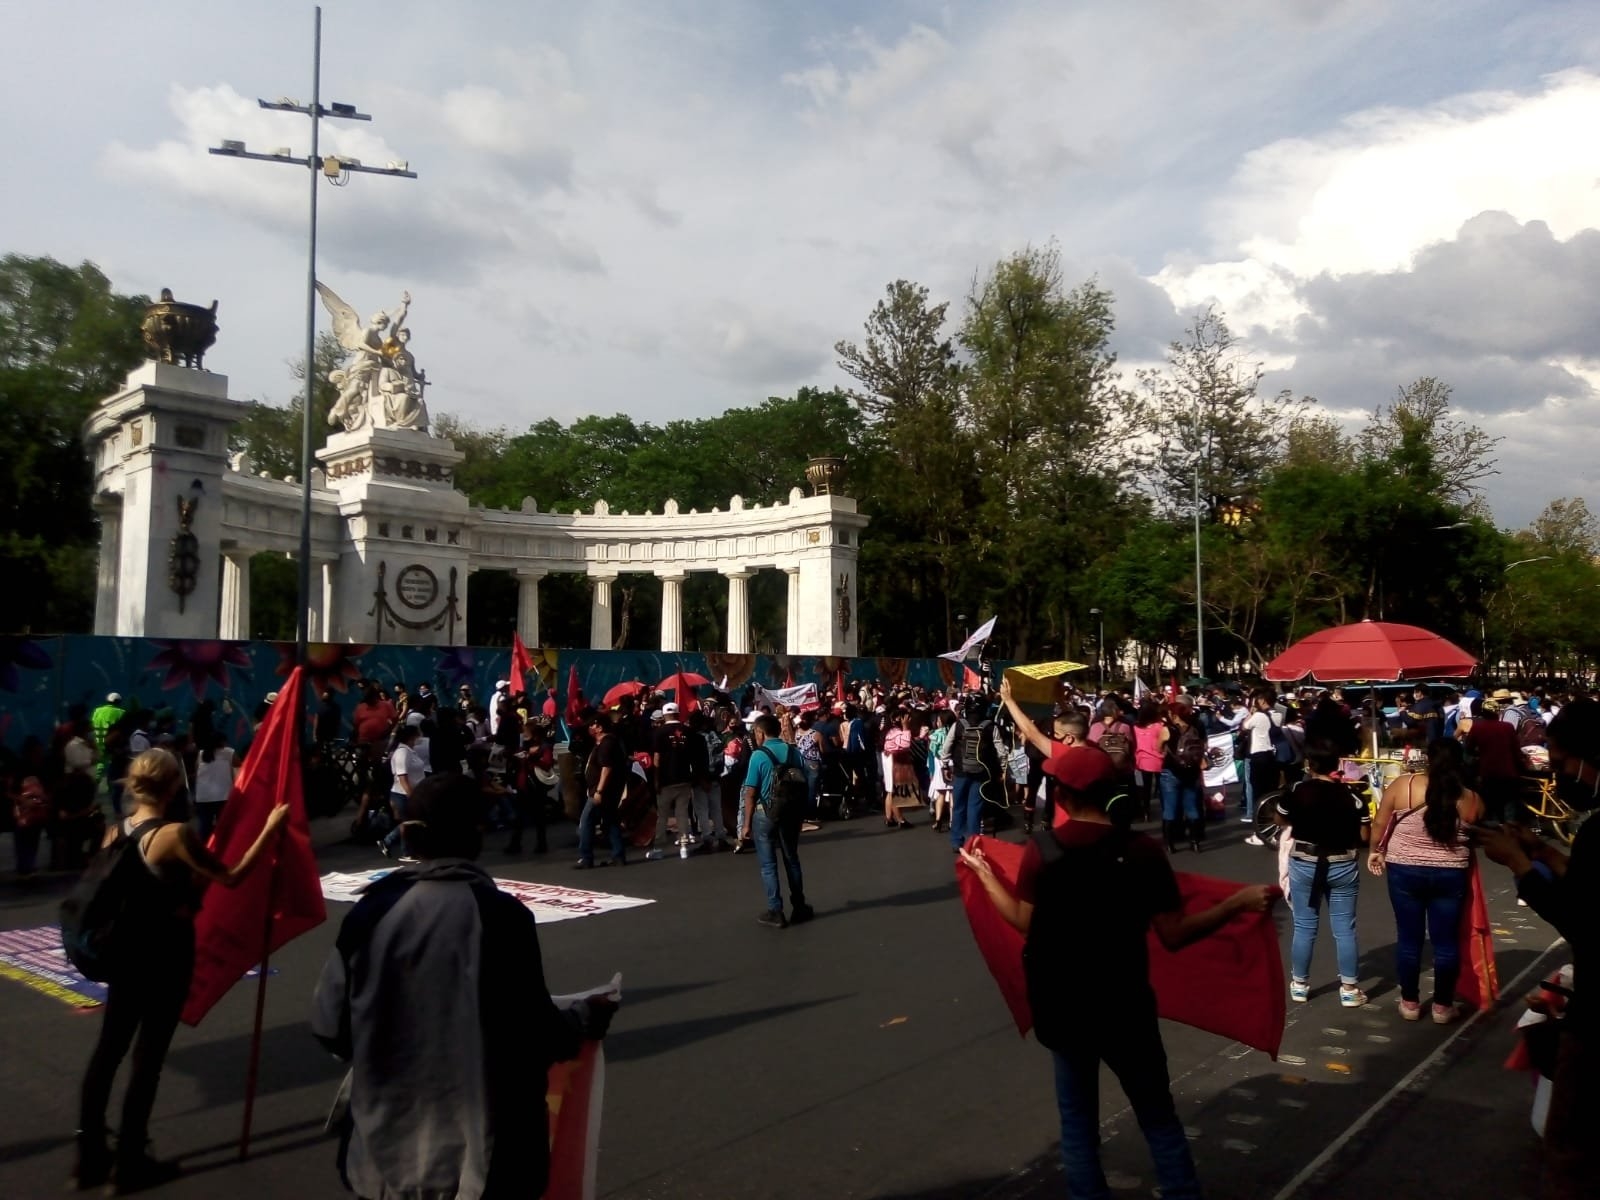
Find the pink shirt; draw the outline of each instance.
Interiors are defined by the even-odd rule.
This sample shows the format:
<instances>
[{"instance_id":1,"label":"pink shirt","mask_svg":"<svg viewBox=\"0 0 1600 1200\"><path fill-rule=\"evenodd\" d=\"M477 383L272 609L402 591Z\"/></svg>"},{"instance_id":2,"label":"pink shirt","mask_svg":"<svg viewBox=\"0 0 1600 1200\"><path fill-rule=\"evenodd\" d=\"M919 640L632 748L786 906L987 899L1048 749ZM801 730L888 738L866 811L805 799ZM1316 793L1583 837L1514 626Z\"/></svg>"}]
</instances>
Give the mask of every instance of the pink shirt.
<instances>
[{"instance_id":1,"label":"pink shirt","mask_svg":"<svg viewBox=\"0 0 1600 1200\"><path fill-rule=\"evenodd\" d=\"M1160 740L1164 727L1162 722L1154 721L1147 725L1134 727L1135 749L1135 768L1142 772L1159 773L1163 766L1163 757L1160 747Z\"/></svg>"}]
</instances>

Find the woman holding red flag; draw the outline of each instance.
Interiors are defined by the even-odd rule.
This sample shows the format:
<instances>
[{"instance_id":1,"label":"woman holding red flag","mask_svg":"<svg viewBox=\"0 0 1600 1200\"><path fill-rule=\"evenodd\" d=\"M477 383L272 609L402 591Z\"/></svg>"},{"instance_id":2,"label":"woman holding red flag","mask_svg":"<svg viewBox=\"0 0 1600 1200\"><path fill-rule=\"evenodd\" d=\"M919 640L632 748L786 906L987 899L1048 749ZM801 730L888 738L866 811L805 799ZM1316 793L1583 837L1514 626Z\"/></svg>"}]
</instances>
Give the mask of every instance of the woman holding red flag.
<instances>
[{"instance_id":1,"label":"woman holding red flag","mask_svg":"<svg viewBox=\"0 0 1600 1200\"><path fill-rule=\"evenodd\" d=\"M183 768L169 750L147 749L133 761L125 778L125 793L135 801L131 815L106 834L105 847L125 840L124 853L136 853L146 871L137 874L118 924L121 967L110 978L100 1034L83 1082L74 1181L80 1191L100 1186L113 1176L118 1194L161 1184L178 1175L176 1164L156 1160L147 1155L148 1125L165 1057L190 990L195 954L194 919L203 887L208 881L235 888L248 877L289 815L289 805L278 805L270 812L258 837L232 868L208 851L186 822L167 819L167 811L184 782ZM115 1072L132 1047L133 1060L113 1162L107 1143L106 1112Z\"/></svg>"}]
</instances>

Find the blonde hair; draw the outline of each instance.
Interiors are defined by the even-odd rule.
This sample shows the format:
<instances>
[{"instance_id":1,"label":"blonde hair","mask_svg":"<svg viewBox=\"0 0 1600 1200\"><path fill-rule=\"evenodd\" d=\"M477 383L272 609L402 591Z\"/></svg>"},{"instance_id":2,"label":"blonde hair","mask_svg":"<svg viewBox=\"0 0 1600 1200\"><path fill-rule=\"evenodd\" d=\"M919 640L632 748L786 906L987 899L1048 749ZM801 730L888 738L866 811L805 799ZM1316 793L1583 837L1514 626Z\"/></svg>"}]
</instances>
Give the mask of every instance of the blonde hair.
<instances>
[{"instance_id":1,"label":"blonde hair","mask_svg":"<svg viewBox=\"0 0 1600 1200\"><path fill-rule=\"evenodd\" d=\"M130 765L123 784L139 802L158 806L166 804L172 797L184 778L180 762L170 751L160 748L153 748L140 753Z\"/></svg>"}]
</instances>

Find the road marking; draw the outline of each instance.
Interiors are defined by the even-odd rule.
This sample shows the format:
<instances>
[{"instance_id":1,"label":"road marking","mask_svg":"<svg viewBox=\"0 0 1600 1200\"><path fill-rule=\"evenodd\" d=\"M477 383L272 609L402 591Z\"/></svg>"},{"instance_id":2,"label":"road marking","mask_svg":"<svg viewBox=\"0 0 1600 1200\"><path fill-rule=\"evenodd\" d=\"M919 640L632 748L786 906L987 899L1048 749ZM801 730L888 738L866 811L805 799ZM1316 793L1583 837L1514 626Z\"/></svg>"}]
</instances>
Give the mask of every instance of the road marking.
<instances>
[{"instance_id":1,"label":"road marking","mask_svg":"<svg viewBox=\"0 0 1600 1200\"><path fill-rule=\"evenodd\" d=\"M1367 1040L1372 1043L1385 1044L1390 1042L1391 1038L1385 1035L1371 1034L1367 1036Z\"/></svg>"},{"instance_id":2,"label":"road marking","mask_svg":"<svg viewBox=\"0 0 1600 1200\"><path fill-rule=\"evenodd\" d=\"M1339 1028L1334 1028L1328 1027L1321 1030L1324 1035L1330 1037L1341 1037L1345 1035L1346 1030Z\"/></svg>"},{"instance_id":3,"label":"road marking","mask_svg":"<svg viewBox=\"0 0 1600 1200\"><path fill-rule=\"evenodd\" d=\"M1228 1089L1225 1095L1229 1098L1249 1101L1256 1099L1258 1094L1253 1090L1246 1088L1237 1087Z\"/></svg>"},{"instance_id":4,"label":"road marking","mask_svg":"<svg viewBox=\"0 0 1600 1200\"><path fill-rule=\"evenodd\" d=\"M1271 1200L1290 1200L1310 1181L1345 1147L1364 1131L1384 1108L1442 1061L1452 1045L1492 1009L1479 1009L1459 1025L1427 1056L1359 1116L1273 1196ZM1537 971L1545 958L1564 943L1558 939L1502 988L1502 997L1517 995L1527 978ZM1328 1064L1330 1069L1336 1069L1335 1064Z\"/></svg>"},{"instance_id":5,"label":"road marking","mask_svg":"<svg viewBox=\"0 0 1600 1200\"><path fill-rule=\"evenodd\" d=\"M1346 1055L1350 1053L1348 1048L1332 1046L1322 1046L1318 1048L1318 1053L1336 1057Z\"/></svg>"},{"instance_id":6,"label":"road marking","mask_svg":"<svg viewBox=\"0 0 1600 1200\"><path fill-rule=\"evenodd\" d=\"M1281 1097L1276 1101L1280 1106L1296 1110L1302 1110L1308 1107L1310 1102L1290 1097Z\"/></svg>"},{"instance_id":7,"label":"road marking","mask_svg":"<svg viewBox=\"0 0 1600 1200\"><path fill-rule=\"evenodd\" d=\"M1307 1059L1302 1056L1282 1054L1279 1059L1280 1063L1287 1065L1300 1066L1306 1065Z\"/></svg>"},{"instance_id":8,"label":"road marking","mask_svg":"<svg viewBox=\"0 0 1600 1200\"><path fill-rule=\"evenodd\" d=\"M1341 1074L1351 1074L1352 1068L1347 1064L1335 1062L1324 1063L1326 1069Z\"/></svg>"},{"instance_id":9,"label":"road marking","mask_svg":"<svg viewBox=\"0 0 1600 1200\"><path fill-rule=\"evenodd\" d=\"M1222 1147L1227 1150L1244 1154L1252 1154L1256 1148L1255 1144L1237 1139L1225 1139L1222 1143Z\"/></svg>"},{"instance_id":10,"label":"road marking","mask_svg":"<svg viewBox=\"0 0 1600 1200\"><path fill-rule=\"evenodd\" d=\"M1244 1113L1229 1113L1226 1118L1230 1123L1248 1126L1260 1124L1263 1118L1256 1114Z\"/></svg>"}]
</instances>

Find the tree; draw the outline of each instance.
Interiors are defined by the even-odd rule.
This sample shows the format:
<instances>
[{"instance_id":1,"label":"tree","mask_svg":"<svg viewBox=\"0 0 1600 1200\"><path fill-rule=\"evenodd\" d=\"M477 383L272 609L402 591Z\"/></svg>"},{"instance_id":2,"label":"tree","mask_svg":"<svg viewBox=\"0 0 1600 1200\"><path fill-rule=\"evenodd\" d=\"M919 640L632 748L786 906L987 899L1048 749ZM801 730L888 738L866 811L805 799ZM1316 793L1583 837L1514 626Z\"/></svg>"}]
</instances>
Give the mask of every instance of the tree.
<instances>
[{"instance_id":1,"label":"tree","mask_svg":"<svg viewBox=\"0 0 1600 1200\"><path fill-rule=\"evenodd\" d=\"M1437 378L1425 377L1399 388L1396 397L1388 407L1375 410L1361 436L1361 447L1368 457L1404 462L1413 478L1426 481L1445 499L1462 503L1481 493L1480 482L1498 473L1492 453L1501 439L1450 415L1451 387Z\"/></svg>"},{"instance_id":2,"label":"tree","mask_svg":"<svg viewBox=\"0 0 1600 1200\"><path fill-rule=\"evenodd\" d=\"M886 299L878 301L867 320L861 346L844 339L835 344L839 367L859 384L848 394L870 420L911 421L933 401L950 397L958 374L954 346L943 332L949 303L930 304L927 288L899 279L886 288Z\"/></svg>"},{"instance_id":3,"label":"tree","mask_svg":"<svg viewBox=\"0 0 1600 1200\"><path fill-rule=\"evenodd\" d=\"M291 377L301 382L286 405L281 406L258 400L250 401L246 414L230 433L230 450L245 453L252 471L265 471L273 478L300 477L302 464L305 363L303 357L288 362ZM317 337L314 349L313 419L311 423L313 454L325 446L333 430L326 418L338 396L340 390L327 377L343 363L346 352L332 333L325 331Z\"/></svg>"},{"instance_id":4,"label":"tree","mask_svg":"<svg viewBox=\"0 0 1600 1200\"><path fill-rule=\"evenodd\" d=\"M98 402L119 390L128 374L144 357L139 328L147 297L119 295L93 263L70 267L51 259L9 254L0 259L0 435L6 447L6 470L0 473L0 557L7 565L7 585L0 600L0 631L77 632L90 628L94 609L98 524L91 503L93 475L81 442L82 425Z\"/></svg>"},{"instance_id":5,"label":"tree","mask_svg":"<svg viewBox=\"0 0 1600 1200\"><path fill-rule=\"evenodd\" d=\"M1199 502L1203 518L1215 523L1226 510L1256 498L1272 465L1280 459L1296 421L1304 417L1308 401L1295 399L1287 390L1267 399L1257 395L1263 368L1249 359L1235 340L1223 316L1212 307L1196 317L1183 338L1170 344L1166 369L1140 371L1143 425L1155 437L1155 449L1146 456L1163 511L1193 515L1196 463L1199 467ZM1314 435L1326 442L1327 428L1302 427L1302 443Z\"/></svg>"},{"instance_id":6,"label":"tree","mask_svg":"<svg viewBox=\"0 0 1600 1200\"><path fill-rule=\"evenodd\" d=\"M1581 497L1552 500L1534 521L1527 532L1539 548L1556 553L1570 553L1593 558L1600 557L1600 523L1588 508L1585 500Z\"/></svg>"}]
</instances>

